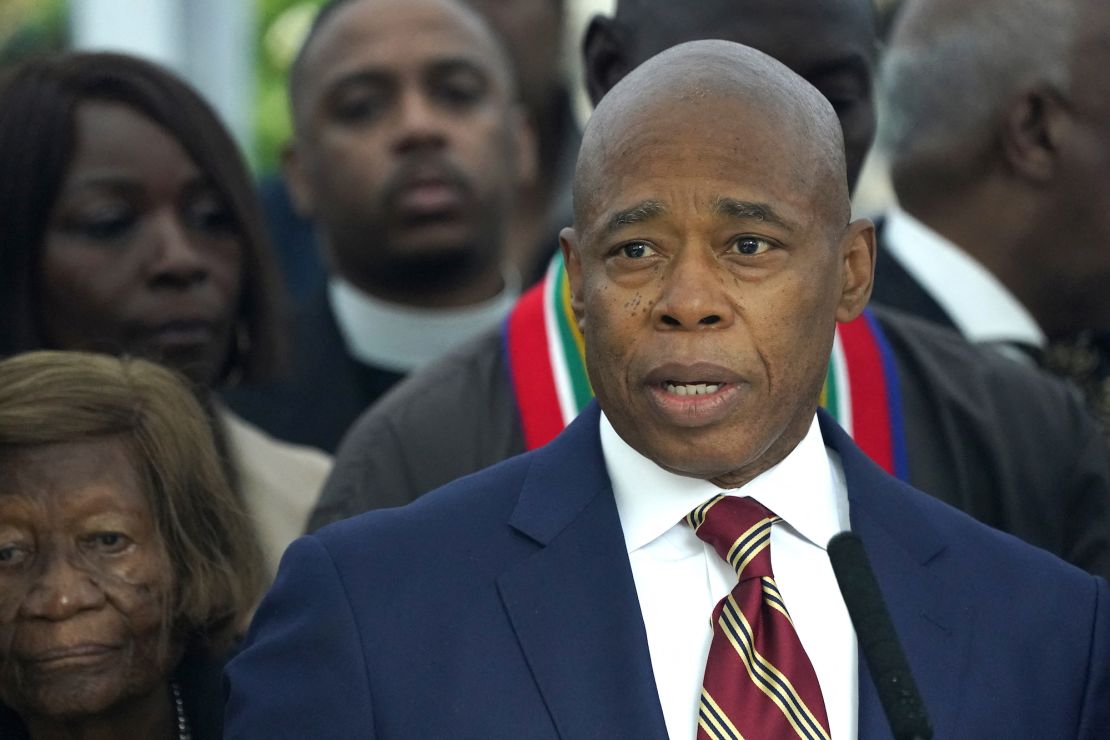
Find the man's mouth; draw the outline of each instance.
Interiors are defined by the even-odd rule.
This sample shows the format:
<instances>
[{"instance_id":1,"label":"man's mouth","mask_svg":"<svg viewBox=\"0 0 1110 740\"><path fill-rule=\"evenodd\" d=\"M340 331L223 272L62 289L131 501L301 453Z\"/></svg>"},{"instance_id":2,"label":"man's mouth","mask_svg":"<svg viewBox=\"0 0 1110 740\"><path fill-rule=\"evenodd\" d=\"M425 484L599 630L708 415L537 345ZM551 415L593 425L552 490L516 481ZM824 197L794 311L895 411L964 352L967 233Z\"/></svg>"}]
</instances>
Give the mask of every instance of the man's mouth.
<instances>
[{"instance_id":1,"label":"man's mouth","mask_svg":"<svg viewBox=\"0 0 1110 740\"><path fill-rule=\"evenodd\" d=\"M680 396L690 396L709 395L717 392L726 384L711 382L687 383L679 383L666 380L663 384L663 388L667 393Z\"/></svg>"},{"instance_id":2,"label":"man's mouth","mask_svg":"<svg viewBox=\"0 0 1110 740\"><path fill-rule=\"evenodd\" d=\"M389 210L403 222L421 223L456 219L464 213L470 203L470 188L466 179L452 164L439 158L410 161L399 170L386 188L385 203Z\"/></svg>"},{"instance_id":3,"label":"man's mouth","mask_svg":"<svg viewBox=\"0 0 1110 740\"><path fill-rule=\"evenodd\" d=\"M726 366L708 362L695 361L691 362L671 362L660 365L647 373L644 379L649 390L649 397L657 412L677 426L694 427L716 423L732 413L745 396L743 389L747 384L743 376Z\"/></svg>"},{"instance_id":4,"label":"man's mouth","mask_svg":"<svg viewBox=\"0 0 1110 740\"><path fill-rule=\"evenodd\" d=\"M418 216L436 215L461 210L464 202L464 196L460 188L449 182L438 180L423 180L411 183L399 190L395 202L396 207L406 213Z\"/></svg>"}]
</instances>

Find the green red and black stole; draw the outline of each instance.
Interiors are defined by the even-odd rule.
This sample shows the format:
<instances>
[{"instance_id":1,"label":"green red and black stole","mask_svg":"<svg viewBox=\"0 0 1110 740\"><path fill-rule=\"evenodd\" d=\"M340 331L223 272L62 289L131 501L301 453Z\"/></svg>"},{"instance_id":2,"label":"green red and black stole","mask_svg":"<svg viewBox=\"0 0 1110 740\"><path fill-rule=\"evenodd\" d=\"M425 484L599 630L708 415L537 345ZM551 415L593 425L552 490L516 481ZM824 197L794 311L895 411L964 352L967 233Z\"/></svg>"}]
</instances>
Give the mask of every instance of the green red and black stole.
<instances>
[{"instance_id":1,"label":"green red and black stole","mask_svg":"<svg viewBox=\"0 0 1110 740\"><path fill-rule=\"evenodd\" d=\"M518 301L504 324L503 339L527 449L535 449L552 440L593 398L585 366L583 339L572 313L569 284L561 254L556 254L543 281L529 289ZM899 381L889 343L871 312L866 310L852 322L838 324L821 404L872 459L901 480L909 479Z\"/></svg>"}]
</instances>

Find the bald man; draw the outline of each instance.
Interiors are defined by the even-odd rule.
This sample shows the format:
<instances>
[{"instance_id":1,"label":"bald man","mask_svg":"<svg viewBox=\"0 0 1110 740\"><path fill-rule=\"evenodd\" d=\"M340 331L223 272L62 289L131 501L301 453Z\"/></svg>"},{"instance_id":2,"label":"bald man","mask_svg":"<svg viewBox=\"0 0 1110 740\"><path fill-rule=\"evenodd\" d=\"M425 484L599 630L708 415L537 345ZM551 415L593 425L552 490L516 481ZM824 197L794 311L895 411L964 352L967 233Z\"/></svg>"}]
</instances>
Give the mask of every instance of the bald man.
<instances>
[{"instance_id":1,"label":"bald man","mask_svg":"<svg viewBox=\"0 0 1110 740\"><path fill-rule=\"evenodd\" d=\"M260 607L243 651L228 667L227 737L510 737L547 738L890 737L823 548L830 536L850 527L867 547L937 734L941 738L1097 738L1110 726L1110 586L1041 551L982 525L879 471L817 405L837 322L854 319L870 297L875 233L867 221L850 221L843 147L834 111L817 91L776 61L744 46L703 40L665 51L628 75L601 103L586 130L575 180L575 226L562 234L575 319L584 336L590 379L598 398L552 444L447 486L404 508L369 513L303 538L289 548L274 586ZM760 688L770 669L744 674L736 628L755 629L756 662L782 674L776 702ZM733 566L723 558L746 527L740 512L756 512L757 546ZM758 561L762 580L736 579Z\"/></svg>"},{"instance_id":2,"label":"bald man","mask_svg":"<svg viewBox=\"0 0 1110 740\"><path fill-rule=\"evenodd\" d=\"M874 310L840 329L824 403L873 458L907 482L991 524L1102 576L1110 576L1110 471L1106 445L1080 404L1061 384L985 349L974 348L955 335L887 311ZM309 530L371 509L403 504L455 479L550 441L593 397L571 313L562 258L555 259L543 284L521 297L505 325L407 380L360 418L340 446L334 467L309 522ZM841 124L849 184L855 181L875 127L870 75L874 40L869 0L816 3L805 0L713 0L677 5L669 0L620 0L614 17L594 17L584 41L587 84L595 103L619 80L651 55L687 38L722 38L744 42L780 60L828 98Z\"/></svg>"}]
</instances>

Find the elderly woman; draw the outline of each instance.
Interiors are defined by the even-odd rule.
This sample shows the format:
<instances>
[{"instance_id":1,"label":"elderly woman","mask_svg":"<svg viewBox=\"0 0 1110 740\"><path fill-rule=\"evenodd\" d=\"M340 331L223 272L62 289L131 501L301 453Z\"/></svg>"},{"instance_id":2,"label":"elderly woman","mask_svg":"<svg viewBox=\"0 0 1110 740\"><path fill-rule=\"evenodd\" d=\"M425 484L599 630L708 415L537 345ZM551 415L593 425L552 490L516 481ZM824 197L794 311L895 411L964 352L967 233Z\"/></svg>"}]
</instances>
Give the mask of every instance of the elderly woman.
<instances>
[{"instance_id":1,"label":"elderly woman","mask_svg":"<svg viewBox=\"0 0 1110 740\"><path fill-rule=\"evenodd\" d=\"M220 660L259 593L264 572L250 522L226 480L205 414L193 395L172 372L150 362L83 353L41 351L0 361L0 738L219 738L221 717Z\"/></svg>"},{"instance_id":2,"label":"elderly woman","mask_svg":"<svg viewBox=\"0 0 1110 740\"><path fill-rule=\"evenodd\" d=\"M25 63L0 84L0 255L0 316L0 357L38 348L83 349L145 357L177 369L193 381L217 418L218 444L227 454L229 472L256 525L272 572L286 544L299 534L331 461L321 452L276 442L209 399L210 390L237 379L258 380L280 363L277 283L258 205L242 157L211 109L188 87L160 67L129 57L111 54L73 54Z\"/></svg>"}]
</instances>

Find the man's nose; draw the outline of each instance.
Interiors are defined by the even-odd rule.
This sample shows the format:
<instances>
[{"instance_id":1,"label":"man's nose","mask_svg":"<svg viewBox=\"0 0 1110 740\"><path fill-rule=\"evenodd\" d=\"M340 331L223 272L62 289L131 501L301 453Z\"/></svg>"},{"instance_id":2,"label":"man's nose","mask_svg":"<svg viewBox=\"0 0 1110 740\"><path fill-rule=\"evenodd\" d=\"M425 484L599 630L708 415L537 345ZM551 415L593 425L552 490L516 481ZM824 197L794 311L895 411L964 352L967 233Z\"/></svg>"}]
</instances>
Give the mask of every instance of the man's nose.
<instances>
[{"instance_id":1,"label":"man's nose","mask_svg":"<svg viewBox=\"0 0 1110 740\"><path fill-rule=\"evenodd\" d=\"M24 616L57 621L67 619L85 610L99 608L105 601L105 593L93 580L89 573L74 564L72 560L76 555L60 554L51 557L21 606Z\"/></svg>"},{"instance_id":2,"label":"man's nose","mask_svg":"<svg viewBox=\"0 0 1110 740\"><path fill-rule=\"evenodd\" d=\"M428 148L439 148L446 144L446 135L444 114L424 92L419 90L408 90L400 97L398 126L393 149L399 153L405 153L415 149Z\"/></svg>"},{"instance_id":3,"label":"man's nose","mask_svg":"<svg viewBox=\"0 0 1110 740\"><path fill-rule=\"evenodd\" d=\"M204 248L200 243L200 238L187 227L180 216L173 209L167 208L153 215L149 235L151 240L149 268L151 276L156 281L177 286L185 286L205 280L208 276L209 270Z\"/></svg>"},{"instance_id":4,"label":"man's nose","mask_svg":"<svg viewBox=\"0 0 1110 740\"><path fill-rule=\"evenodd\" d=\"M658 329L720 329L731 325L734 317L732 304L726 287L726 281L730 279L728 272L708 249L691 246L682 249L670 262L665 269L661 296L653 307L653 319Z\"/></svg>"}]
</instances>

